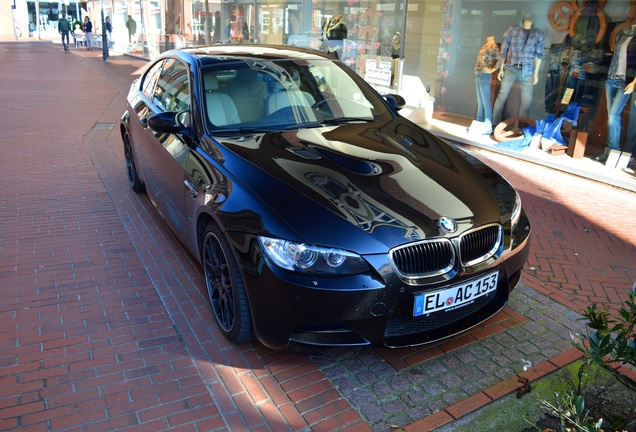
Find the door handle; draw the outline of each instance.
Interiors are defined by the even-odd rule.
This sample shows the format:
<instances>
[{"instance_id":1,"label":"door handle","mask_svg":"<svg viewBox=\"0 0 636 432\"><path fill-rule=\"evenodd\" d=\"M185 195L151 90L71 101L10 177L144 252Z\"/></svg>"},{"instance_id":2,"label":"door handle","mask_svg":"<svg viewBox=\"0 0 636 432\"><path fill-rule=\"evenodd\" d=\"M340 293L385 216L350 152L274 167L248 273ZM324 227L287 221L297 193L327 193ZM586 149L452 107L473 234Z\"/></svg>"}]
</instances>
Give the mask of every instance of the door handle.
<instances>
[{"instance_id":1,"label":"door handle","mask_svg":"<svg viewBox=\"0 0 636 432\"><path fill-rule=\"evenodd\" d=\"M198 196L199 192L198 188L190 181L189 180L185 180L184 183L188 189L191 197L194 199Z\"/></svg>"}]
</instances>

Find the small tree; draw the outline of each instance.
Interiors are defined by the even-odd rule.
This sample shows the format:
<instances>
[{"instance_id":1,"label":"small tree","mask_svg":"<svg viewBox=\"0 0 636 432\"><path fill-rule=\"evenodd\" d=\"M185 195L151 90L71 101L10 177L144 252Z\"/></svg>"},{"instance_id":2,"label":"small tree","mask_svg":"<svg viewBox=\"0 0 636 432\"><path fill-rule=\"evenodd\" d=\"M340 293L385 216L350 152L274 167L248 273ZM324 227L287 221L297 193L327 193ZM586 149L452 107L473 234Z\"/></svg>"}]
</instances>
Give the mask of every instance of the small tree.
<instances>
[{"instance_id":1,"label":"small tree","mask_svg":"<svg viewBox=\"0 0 636 432\"><path fill-rule=\"evenodd\" d=\"M588 364L595 364L608 370L616 376L617 380L631 390L636 392L636 383L619 372L612 364L619 363L623 365L636 366L636 305L635 301L636 293L632 291L624 306L619 310L620 320L614 319L610 314L610 308L606 306L599 309L596 303L587 308L584 315L588 321L587 326L595 332L588 331L587 335L581 339L575 339L575 346L582 351Z\"/></svg>"},{"instance_id":2,"label":"small tree","mask_svg":"<svg viewBox=\"0 0 636 432\"><path fill-rule=\"evenodd\" d=\"M587 324L586 335L572 335L574 344L584 355L575 381L570 383L571 389L561 394L557 393L555 402L542 401L542 405L550 410L551 414L557 418L560 424L560 431L600 432L604 430L622 431L633 430L636 411L635 407L636 383L615 368L615 364L636 366L636 284L624 306L619 311L620 320L613 317L608 306L601 308L596 304L589 306L583 314ZM606 398L610 394L615 397L619 394L610 389L617 383L623 385L629 396L623 394L613 401ZM599 382L600 375L587 376L594 368L598 371L609 371L610 382ZM588 398L591 403L587 404Z\"/></svg>"},{"instance_id":3,"label":"small tree","mask_svg":"<svg viewBox=\"0 0 636 432\"><path fill-rule=\"evenodd\" d=\"M595 365L606 370L620 383L628 389L631 394L636 393L636 383L613 366L617 364L623 365L636 366L636 335L635 331L636 323L636 291L632 290L624 306L619 309L619 319L615 319L610 313L610 308L606 306L600 309L596 304L589 306L583 314L587 322L588 331L581 338L573 337L574 345L584 353L584 363L582 367ZM622 413L621 418L618 423L624 426L633 427L636 408L632 402L628 410ZM593 426L600 427L600 423Z\"/></svg>"}]
</instances>

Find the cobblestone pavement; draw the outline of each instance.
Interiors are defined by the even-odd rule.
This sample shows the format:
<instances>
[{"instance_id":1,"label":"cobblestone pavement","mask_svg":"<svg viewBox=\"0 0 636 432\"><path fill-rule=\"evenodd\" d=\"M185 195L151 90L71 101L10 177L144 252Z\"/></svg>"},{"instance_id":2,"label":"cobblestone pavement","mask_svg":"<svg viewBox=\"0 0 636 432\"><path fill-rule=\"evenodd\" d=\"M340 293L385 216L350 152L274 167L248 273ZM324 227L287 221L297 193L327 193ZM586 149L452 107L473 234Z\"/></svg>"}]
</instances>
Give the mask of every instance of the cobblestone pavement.
<instances>
[{"instance_id":1,"label":"cobblestone pavement","mask_svg":"<svg viewBox=\"0 0 636 432\"><path fill-rule=\"evenodd\" d=\"M555 369L573 357L569 333L582 331L579 312L592 301L619 307L636 278L636 218L636 194L485 150L466 148L495 167L518 188L534 224L532 251L525 275L507 307L488 322L452 339L416 349L332 349L313 356L271 351L258 344L228 344L215 325L208 306L200 268L171 235L145 197L131 192L125 177L121 142L116 126L129 85L145 61L112 53L109 62L101 61L101 51L62 50L59 44L44 42L0 42L0 116L3 125L0 146L0 430L194 430L316 430L431 430L514 390L518 374L538 375Z\"/></svg>"}]
</instances>

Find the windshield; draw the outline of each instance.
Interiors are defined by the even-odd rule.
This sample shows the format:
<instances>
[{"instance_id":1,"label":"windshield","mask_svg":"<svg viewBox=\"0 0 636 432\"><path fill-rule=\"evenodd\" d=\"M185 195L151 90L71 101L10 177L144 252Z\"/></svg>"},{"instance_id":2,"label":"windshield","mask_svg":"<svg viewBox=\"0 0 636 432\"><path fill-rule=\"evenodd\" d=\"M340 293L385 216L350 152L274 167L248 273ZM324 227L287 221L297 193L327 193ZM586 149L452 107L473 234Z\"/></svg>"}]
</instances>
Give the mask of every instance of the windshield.
<instances>
[{"instance_id":1,"label":"windshield","mask_svg":"<svg viewBox=\"0 0 636 432\"><path fill-rule=\"evenodd\" d=\"M393 115L378 95L365 81L344 65L326 59L304 60L286 60L230 62L202 69L205 111L208 127L214 130L281 130L349 122L364 122L392 119Z\"/></svg>"}]
</instances>

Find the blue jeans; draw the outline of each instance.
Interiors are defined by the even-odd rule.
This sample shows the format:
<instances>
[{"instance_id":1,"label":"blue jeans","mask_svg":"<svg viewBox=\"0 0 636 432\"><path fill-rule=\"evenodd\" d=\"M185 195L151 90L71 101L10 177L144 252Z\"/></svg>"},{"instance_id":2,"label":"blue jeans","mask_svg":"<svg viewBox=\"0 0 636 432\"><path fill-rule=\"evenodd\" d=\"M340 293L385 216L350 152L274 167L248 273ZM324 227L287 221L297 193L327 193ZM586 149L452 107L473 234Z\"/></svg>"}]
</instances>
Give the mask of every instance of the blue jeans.
<instances>
[{"instance_id":1,"label":"blue jeans","mask_svg":"<svg viewBox=\"0 0 636 432\"><path fill-rule=\"evenodd\" d=\"M488 127L492 127L492 117L493 113L490 98L491 92L490 88L491 84L492 75L487 73L477 73L475 76L476 86L476 90L478 107L476 119L477 121L482 122Z\"/></svg>"},{"instance_id":2,"label":"blue jeans","mask_svg":"<svg viewBox=\"0 0 636 432\"><path fill-rule=\"evenodd\" d=\"M61 33L62 43L64 48L67 49L69 45L69 32L67 31L62 31Z\"/></svg>"},{"instance_id":3,"label":"blue jeans","mask_svg":"<svg viewBox=\"0 0 636 432\"><path fill-rule=\"evenodd\" d=\"M607 79L605 84L606 92L608 119L608 130L606 143L608 148L611 150L620 150L620 140L622 127L621 120L621 113L630 95L624 93L626 84L624 79Z\"/></svg>"},{"instance_id":4,"label":"blue jeans","mask_svg":"<svg viewBox=\"0 0 636 432\"><path fill-rule=\"evenodd\" d=\"M534 81L533 75L522 77L522 69L514 66L506 67L501 83L501 87L498 95L495 101L493 109L493 122L496 126L500 122L504 105L515 81L519 81L520 85L520 104L518 116L527 117L531 106Z\"/></svg>"},{"instance_id":5,"label":"blue jeans","mask_svg":"<svg viewBox=\"0 0 636 432\"><path fill-rule=\"evenodd\" d=\"M549 113L553 111L554 105L558 102L559 88L559 70L549 70L546 77L545 90L545 110Z\"/></svg>"},{"instance_id":6,"label":"blue jeans","mask_svg":"<svg viewBox=\"0 0 636 432\"><path fill-rule=\"evenodd\" d=\"M627 136L625 142L624 151L631 153L632 157L636 156L635 151L636 153L636 106L630 106L628 124L629 124ZM632 97L632 102L636 101L636 98Z\"/></svg>"}]
</instances>

